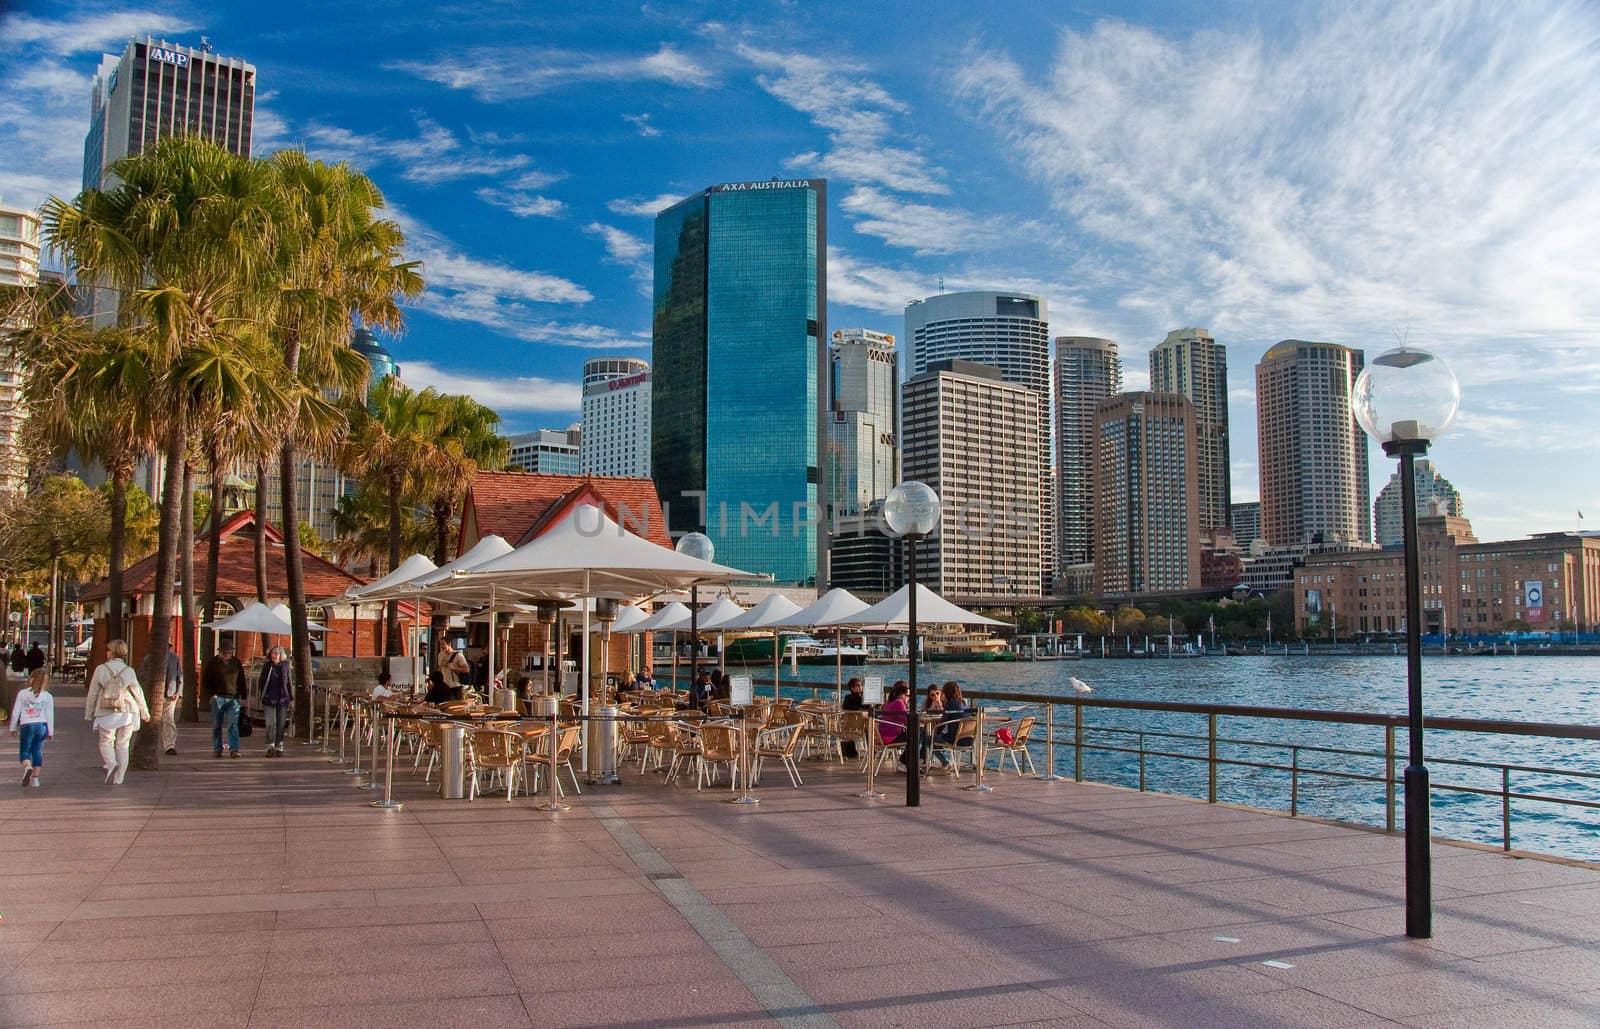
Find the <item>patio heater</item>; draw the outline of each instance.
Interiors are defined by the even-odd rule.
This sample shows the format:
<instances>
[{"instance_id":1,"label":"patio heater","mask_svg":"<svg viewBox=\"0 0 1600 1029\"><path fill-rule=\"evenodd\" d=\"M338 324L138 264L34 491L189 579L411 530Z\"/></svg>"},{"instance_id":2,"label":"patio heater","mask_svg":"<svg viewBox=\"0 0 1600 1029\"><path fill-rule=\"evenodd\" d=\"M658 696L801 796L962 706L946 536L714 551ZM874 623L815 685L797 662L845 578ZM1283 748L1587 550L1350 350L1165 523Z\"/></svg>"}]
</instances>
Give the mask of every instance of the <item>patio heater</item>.
<instances>
[{"instance_id":1,"label":"patio heater","mask_svg":"<svg viewBox=\"0 0 1600 1029\"><path fill-rule=\"evenodd\" d=\"M691 647L689 676L691 699L698 708L700 700L694 695L698 671L698 585L690 585L690 625ZM675 547L677 553L706 562L713 561L715 550L713 542L704 533L690 532L681 537Z\"/></svg>"},{"instance_id":2,"label":"patio heater","mask_svg":"<svg viewBox=\"0 0 1600 1029\"><path fill-rule=\"evenodd\" d=\"M1409 757L1404 773L1406 908L1406 935L1413 938L1431 938L1431 881L1429 776L1424 761L1424 736L1421 661L1421 584L1414 473L1414 459L1427 453L1430 443L1445 431L1457 411L1460 396L1459 383L1444 361L1428 352L1403 346L1378 356L1357 378L1349 401L1355 418L1390 458L1399 458L1402 493L1405 580Z\"/></svg>"},{"instance_id":3,"label":"patio heater","mask_svg":"<svg viewBox=\"0 0 1600 1029\"><path fill-rule=\"evenodd\" d=\"M600 649L599 708L591 713L596 716L589 723L589 738L599 759L599 765L590 781L602 784L619 784L620 779L617 773L617 727L618 707L606 699L605 687L608 671L611 628L618 618L619 600L608 597L596 597L593 601L593 615L599 623ZM591 682L590 697L597 695ZM592 645L590 640L585 639L585 646Z\"/></svg>"},{"instance_id":4,"label":"patio heater","mask_svg":"<svg viewBox=\"0 0 1600 1029\"><path fill-rule=\"evenodd\" d=\"M536 605L536 617L539 624L545 627L546 637L544 679L544 694L552 694L552 666L555 670L555 686L559 690L559 633L556 628L561 604L555 601L542 601Z\"/></svg>"},{"instance_id":5,"label":"patio heater","mask_svg":"<svg viewBox=\"0 0 1600 1029\"><path fill-rule=\"evenodd\" d=\"M923 482L910 481L901 483L890 491L881 511L884 523L894 537L906 540L908 596L908 643L910 702L906 726L906 806L920 806L920 720L917 687L918 633L916 608L917 588L917 543L937 529L940 517L940 500L936 492Z\"/></svg>"}]
</instances>

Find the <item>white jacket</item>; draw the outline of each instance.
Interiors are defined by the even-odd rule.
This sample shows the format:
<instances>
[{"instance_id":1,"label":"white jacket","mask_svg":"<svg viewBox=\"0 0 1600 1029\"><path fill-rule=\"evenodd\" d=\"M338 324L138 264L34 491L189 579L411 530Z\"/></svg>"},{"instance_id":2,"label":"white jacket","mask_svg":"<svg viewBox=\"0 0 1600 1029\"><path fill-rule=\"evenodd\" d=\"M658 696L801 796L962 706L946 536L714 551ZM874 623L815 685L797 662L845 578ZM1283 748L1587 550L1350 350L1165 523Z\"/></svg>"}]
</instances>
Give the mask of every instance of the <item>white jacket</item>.
<instances>
[{"instance_id":1,"label":"white jacket","mask_svg":"<svg viewBox=\"0 0 1600 1029\"><path fill-rule=\"evenodd\" d=\"M19 692L14 702L10 720L10 730L15 731L19 725L42 723L47 725L47 735L54 736L54 697L47 689L36 695L30 687Z\"/></svg>"},{"instance_id":2,"label":"white jacket","mask_svg":"<svg viewBox=\"0 0 1600 1029\"><path fill-rule=\"evenodd\" d=\"M85 720L95 721L98 716L125 723L116 714L98 710L104 701L114 698L119 692L126 691L128 698L134 701L134 710L123 713L133 715L133 724L137 725L149 720L150 714L143 691L133 670L119 658L112 658L97 667L90 682L85 704Z\"/></svg>"}]
</instances>

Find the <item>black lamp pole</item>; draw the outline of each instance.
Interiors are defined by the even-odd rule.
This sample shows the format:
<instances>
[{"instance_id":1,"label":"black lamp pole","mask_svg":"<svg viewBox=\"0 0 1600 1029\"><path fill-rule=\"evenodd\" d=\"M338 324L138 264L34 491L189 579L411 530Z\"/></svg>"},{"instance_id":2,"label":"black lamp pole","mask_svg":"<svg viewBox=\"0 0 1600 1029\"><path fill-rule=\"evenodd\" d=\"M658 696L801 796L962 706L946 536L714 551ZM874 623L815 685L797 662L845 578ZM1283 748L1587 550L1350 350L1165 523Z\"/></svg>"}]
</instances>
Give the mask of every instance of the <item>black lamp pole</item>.
<instances>
[{"instance_id":1,"label":"black lamp pole","mask_svg":"<svg viewBox=\"0 0 1600 1029\"><path fill-rule=\"evenodd\" d=\"M906 726L906 783L905 802L908 807L920 806L920 715L917 704L918 629L916 608L917 592L917 543L921 536L913 534L907 536L908 608L909 686L910 692Z\"/></svg>"},{"instance_id":2,"label":"black lamp pole","mask_svg":"<svg viewBox=\"0 0 1600 1029\"><path fill-rule=\"evenodd\" d=\"M1406 639L1407 651L1409 756L1404 775L1405 858L1406 880L1406 935L1412 938L1431 938L1431 872L1429 775L1424 762L1424 730L1421 661L1421 598L1420 563L1414 476L1414 458L1427 453L1428 440L1388 440L1382 445L1387 456L1399 458L1402 494L1406 600Z\"/></svg>"}]
</instances>

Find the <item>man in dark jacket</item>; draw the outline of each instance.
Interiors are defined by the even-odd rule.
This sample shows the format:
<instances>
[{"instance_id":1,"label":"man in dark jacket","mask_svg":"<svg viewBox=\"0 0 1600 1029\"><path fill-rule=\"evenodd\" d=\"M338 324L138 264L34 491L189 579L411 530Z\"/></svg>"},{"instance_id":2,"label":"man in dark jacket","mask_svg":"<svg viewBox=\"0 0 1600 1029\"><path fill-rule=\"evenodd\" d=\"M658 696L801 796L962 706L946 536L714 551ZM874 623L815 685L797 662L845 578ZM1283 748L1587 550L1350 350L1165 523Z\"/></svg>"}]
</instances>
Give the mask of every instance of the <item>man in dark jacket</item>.
<instances>
[{"instance_id":1,"label":"man in dark jacket","mask_svg":"<svg viewBox=\"0 0 1600 1029\"><path fill-rule=\"evenodd\" d=\"M22 673L26 671L27 667L26 653L19 642L13 645L10 656L10 668L15 673Z\"/></svg>"},{"instance_id":2,"label":"man in dark jacket","mask_svg":"<svg viewBox=\"0 0 1600 1029\"><path fill-rule=\"evenodd\" d=\"M26 666L28 671L31 672L44 667L46 663L46 657L44 653L37 642L34 642L31 647L26 656Z\"/></svg>"},{"instance_id":3,"label":"man in dark jacket","mask_svg":"<svg viewBox=\"0 0 1600 1029\"><path fill-rule=\"evenodd\" d=\"M232 642L223 642L217 653L204 664L201 677L202 698L211 699L214 757L221 757L223 749L223 731L227 729L227 744L233 757L239 757L239 741L238 722L247 687L244 667L236 657Z\"/></svg>"}]
</instances>

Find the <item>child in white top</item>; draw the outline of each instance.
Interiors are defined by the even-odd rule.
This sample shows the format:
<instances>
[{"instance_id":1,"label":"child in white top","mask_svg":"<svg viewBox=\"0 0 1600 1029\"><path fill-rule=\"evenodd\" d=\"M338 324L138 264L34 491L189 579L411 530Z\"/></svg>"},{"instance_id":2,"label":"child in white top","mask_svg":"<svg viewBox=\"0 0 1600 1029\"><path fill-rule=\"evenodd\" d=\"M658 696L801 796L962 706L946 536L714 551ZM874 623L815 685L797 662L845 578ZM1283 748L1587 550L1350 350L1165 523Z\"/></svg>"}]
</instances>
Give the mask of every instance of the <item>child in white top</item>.
<instances>
[{"instance_id":1,"label":"child in white top","mask_svg":"<svg viewBox=\"0 0 1600 1029\"><path fill-rule=\"evenodd\" d=\"M21 786L39 787L43 758L43 743L54 735L54 710L53 695L48 691L47 674L42 668L31 673L28 687L17 695L10 718L9 733L16 737L20 729L19 754L22 771Z\"/></svg>"}]
</instances>

